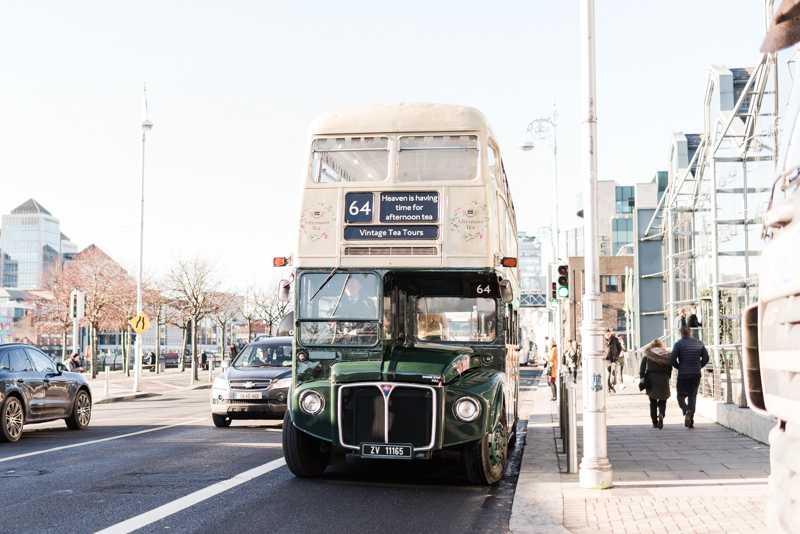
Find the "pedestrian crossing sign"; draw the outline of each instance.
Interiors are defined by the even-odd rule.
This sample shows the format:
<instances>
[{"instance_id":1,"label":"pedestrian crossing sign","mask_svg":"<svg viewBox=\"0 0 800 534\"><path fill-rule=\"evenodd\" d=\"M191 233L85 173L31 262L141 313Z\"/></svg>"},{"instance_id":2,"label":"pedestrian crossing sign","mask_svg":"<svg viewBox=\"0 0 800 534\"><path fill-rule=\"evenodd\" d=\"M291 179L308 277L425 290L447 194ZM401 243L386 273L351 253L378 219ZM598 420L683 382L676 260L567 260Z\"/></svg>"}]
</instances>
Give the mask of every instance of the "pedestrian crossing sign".
<instances>
[{"instance_id":1,"label":"pedestrian crossing sign","mask_svg":"<svg viewBox=\"0 0 800 534\"><path fill-rule=\"evenodd\" d=\"M131 319L129 322L136 334L141 334L145 331L151 328L151 324L145 314L142 313L137 316Z\"/></svg>"}]
</instances>

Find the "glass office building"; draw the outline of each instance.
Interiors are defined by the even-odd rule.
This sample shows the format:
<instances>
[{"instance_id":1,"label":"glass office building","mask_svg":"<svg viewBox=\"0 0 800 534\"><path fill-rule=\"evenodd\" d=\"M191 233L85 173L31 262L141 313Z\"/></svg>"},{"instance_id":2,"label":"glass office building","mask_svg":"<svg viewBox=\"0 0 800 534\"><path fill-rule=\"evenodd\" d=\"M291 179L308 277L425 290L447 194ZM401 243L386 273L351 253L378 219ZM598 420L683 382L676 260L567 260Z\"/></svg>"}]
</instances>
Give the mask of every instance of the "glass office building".
<instances>
[{"instance_id":1,"label":"glass office building","mask_svg":"<svg viewBox=\"0 0 800 534\"><path fill-rule=\"evenodd\" d=\"M66 254L76 253L77 247L69 239L60 232L60 221L34 199L30 199L13 210L10 215L2 215L2 227L0 231L0 277L4 287L13 288L34 289L39 287L41 274L53 263Z\"/></svg>"}]
</instances>

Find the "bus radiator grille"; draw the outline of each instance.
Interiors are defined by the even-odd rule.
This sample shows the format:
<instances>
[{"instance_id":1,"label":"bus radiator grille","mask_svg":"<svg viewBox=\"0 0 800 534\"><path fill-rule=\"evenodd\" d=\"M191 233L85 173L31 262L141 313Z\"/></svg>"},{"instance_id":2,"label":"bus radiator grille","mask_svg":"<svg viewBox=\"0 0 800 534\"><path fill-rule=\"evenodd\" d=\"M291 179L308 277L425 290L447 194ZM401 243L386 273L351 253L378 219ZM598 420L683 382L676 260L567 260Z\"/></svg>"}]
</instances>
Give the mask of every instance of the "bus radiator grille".
<instances>
[{"instance_id":1,"label":"bus radiator grille","mask_svg":"<svg viewBox=\"0 0 800 534\"><path fill-rule=\"evenodd\" d=\"M433 419L433 401L431 391L426 389L395 387L389 399L389 443L410 443L417 447L424 447L430 444Z\"/></svg>"},{"instance_id":2,"label":"bus radiator grille","mask_svg":"<svg viewBox=\"0 0 800 534\"><path fill-rule=\"evenodd\" d=\"M437 256L439 252L437 247L407 247L376 246L374 247L345 247L345 255L354 256Z\"/></svg>"},{"instance_id":3,"label":"bus radiator grille","mask_svg":"<svg viewBox=\"0 0 800 534\"><path fill-rule=\"evenodd\" d=\"M345 398L343 409L343 420L342 439L343 443L356 446L362 443L385 443L385 414L383 396L379 388L367 386L350 388L351 394Z\"/></svg>"},{"instance_id":4,"label":"bus radiator grille","mask_svg":"<svg viewBox=\"0 0 800 534\"><path fill-rule=\"evenodd\" d=\"M344 387L342 391L341 417L342 427L341 440L343 444L356 447L363 443L382 443L411 444L418 449L430 446L433 427L434 395L430 389L398 386L393 388L387 401L378 384L374 386L354 386ZM388 428L384 417L388 410Z\"/></svg>"}]
</instances>

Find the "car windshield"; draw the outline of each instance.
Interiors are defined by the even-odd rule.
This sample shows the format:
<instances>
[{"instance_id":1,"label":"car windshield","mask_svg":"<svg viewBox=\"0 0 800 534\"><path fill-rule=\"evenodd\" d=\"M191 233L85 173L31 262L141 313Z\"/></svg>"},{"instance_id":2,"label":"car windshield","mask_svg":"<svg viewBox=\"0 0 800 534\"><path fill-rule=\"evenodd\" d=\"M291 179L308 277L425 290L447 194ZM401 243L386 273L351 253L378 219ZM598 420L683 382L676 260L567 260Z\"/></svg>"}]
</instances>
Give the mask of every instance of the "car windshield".
<instances>
[{"instance_id":1,"label":"car windshield","mask_svg":"<svg viewBox=\"0 0 800 534\"><path fill-rule=\"evenodd\" d=\"M288 344L255 345L251 344L244 348L232 365L236 368L248 368L273 366L280 367L291 366L292 358L292 346Z\"/></svg>"},{"instance_id":2,"label":"car windshield","mask_svg":"<svg viewBox=\"0 0 800 534\"><path fill-rule=\"evenodd\" d=\"M496 323L496 307L494 299L482 298L440 297L425 297L417 299L417 338L421 341L454 342L489 342L494 340Z\"/></svg>"}]
</instances>

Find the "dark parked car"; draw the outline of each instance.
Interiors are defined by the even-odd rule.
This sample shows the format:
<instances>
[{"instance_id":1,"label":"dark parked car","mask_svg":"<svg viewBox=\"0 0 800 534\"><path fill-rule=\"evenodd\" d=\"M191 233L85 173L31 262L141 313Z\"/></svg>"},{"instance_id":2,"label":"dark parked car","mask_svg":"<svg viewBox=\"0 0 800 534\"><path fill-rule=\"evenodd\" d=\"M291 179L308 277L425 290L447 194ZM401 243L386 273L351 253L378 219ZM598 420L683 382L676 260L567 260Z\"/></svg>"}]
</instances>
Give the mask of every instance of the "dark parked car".
<instances>
[{"instance_id":1,"label":"dark parked car","mask_svg":"<svg viewBox=\"0 0 800 534\"><path fill-rule=\"evenodd\" d=\"M228 369L214 380L211 393L211 402L212 418L217 427L228 427L234 419L282 419L286 410L288 393L291 383L292 337L273 337L249 343L229 365Z\"/></svg>"},{"instance_id":2,"label":"dark parked car","mask_svg":"<svg viewBox=\"0 0 800 534\"><path fill-rule=\"evenodd\" d=\"M46 422L63 418L69 428L75 430L85 429L89 424L91 416L91 392L89 384L81 374L67 372L63 364L55 363L42 352L34 347L20 343L0 343L0 441L17 441L21 436L24 424Z\"/></svg>"}]
</instances>

